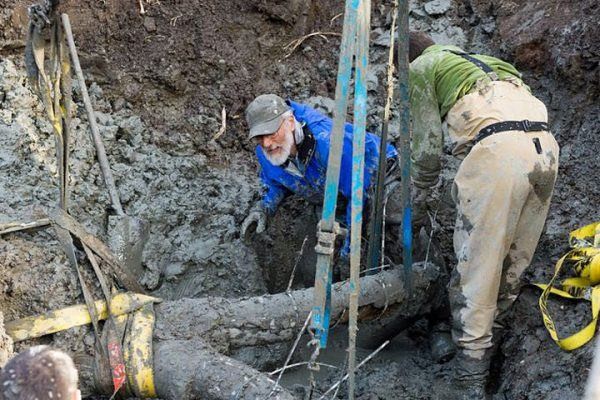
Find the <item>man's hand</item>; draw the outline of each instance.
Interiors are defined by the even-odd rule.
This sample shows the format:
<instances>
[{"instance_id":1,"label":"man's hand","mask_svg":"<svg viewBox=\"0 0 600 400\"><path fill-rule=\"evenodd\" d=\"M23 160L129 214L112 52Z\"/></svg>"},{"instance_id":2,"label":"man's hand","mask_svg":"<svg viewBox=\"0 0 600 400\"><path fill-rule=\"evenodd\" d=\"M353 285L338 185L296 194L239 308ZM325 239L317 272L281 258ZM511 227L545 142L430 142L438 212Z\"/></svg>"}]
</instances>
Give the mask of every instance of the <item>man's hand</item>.
<instances>
[{"instance_id":1,"label":"man's hand","mask_svg":"<svg viewBox=\"0 0 600 400\"><path fill-rule=\"evenodd\" d=\"M250 211L248 215L243 222L241 226L240 231L242 238L246 237L247 232L250 227L255 226L255 232L259 234L265 231L266 227L267 216L265 210L255 208Z\"/></svg>"}]
</instances>

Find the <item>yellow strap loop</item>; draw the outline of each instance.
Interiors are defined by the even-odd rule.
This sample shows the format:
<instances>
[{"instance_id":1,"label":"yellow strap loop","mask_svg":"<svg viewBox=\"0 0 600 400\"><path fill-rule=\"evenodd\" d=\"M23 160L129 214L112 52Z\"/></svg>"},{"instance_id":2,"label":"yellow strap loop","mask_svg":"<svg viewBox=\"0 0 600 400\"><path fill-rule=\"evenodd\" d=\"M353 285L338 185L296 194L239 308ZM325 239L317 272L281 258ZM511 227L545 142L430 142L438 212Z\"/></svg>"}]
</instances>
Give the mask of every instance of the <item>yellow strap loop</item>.
<instances>
[{"instance_id":1,"label":"yellow strap loop","mask_svg":"<svg viewBox=\"0 0 600 400\"><path fill-rule=\"evenodd\" d=\"M600 308L600 288L595 286L592 290L592 296L591 300L592 304L592 320L588 325L578 332L566 338L557 341L558 345L563 349L569 351L579 348L591 340L595 334Z\"/></svg>"},{"instance_id":2,"label":"yellow strap loop","mask_svg":"<svg viewBox=\"0 0 600 400\"><path fill-rule=\"evenodd\" d=\"M40 316L28 317L6 323L5 327L8 334L16 342L38 337L68 329L77 326L85 325L91 323L91 317L85 305L77 305L62 309L56 310ZM116 316L126 314L139 309L146 304L151 303L160 302L160 299L149 296L133 293L119 293L113 297L111 304L111 314ZM105 301L100 300L93 302L99 319L102 320L108 318L108 309Z\"/></svg>"},{"instance_id":3,"label":"yellow strap loop","mask_svg":"<svg viewBox=\"0 0 600 400\"><path fill-rule=\"evenodd\" d=\"M600 247L600 222L596 222L578 229L571 232L569 238L569 244L573 247L584 245L590 246L591 245L595 247Z\"/></svg>"},{"instance_id":4,"label":"yellow strap loop","mask_svg":"<svg viewBox=\"0 0 600 400\"><path fill-rule=\"evenodd\" d=\"M110 314L115 316L116 332L121 332L127 320L127 314L133 313L124 341L123 350L124 359L130 391L138 398L157 398L154 382L152 341L155 318L153 304L162 301L157 298L145 295L133 293L119 293L112 296ZM91 318L89 312L85 305L77 305L61 309L39 316L29 317L9 322L5 326L7 332L15 342L38 337L91 323ZM109 311L106 302L102 300L93 302L100 320L108 319Z\"/></svg>"},{"instance_id":5,"label":"yellow strap loop","mask_svg":"<svg viewBox=\"0 0 600 400\"><path fill-rule=\"evenodd\" d=\"M125 360L126 367L129 386L134 395L139 398L156 398L157 396L155 388L153 370L153 351L152 342L155 319L153 304L149 303L134 313L133 317L124 348Z\"/></svg>"},{"instance_id":6,"label":"yellow strap loop","mask_svg":"<svg viewBox=\"0 0 600 400\"><path fill-rule=\"evenodd\" d=\"M543 290L546 290L546 288L549 288L549 292L564 298L573 299L582 299L585 297L569 293L570 292L551 287L549 285L541 284L534 284L534 286L536 286Z\"/></svg>"},{"instance_id":7,"label":"yellow strap loop","mask_svg":"<svg viewBox=\"0 0 600 400\"><path fill-rule=\"evenodd\" d=\"M600 282L600 249L597 255L592 256L587 265L587 267L589 270L589 278L592 284L599 284Z\"/></svg>"},{"instance_id":8,"label":"yellow strap loop","mask_svg":"<svg viewBox=\"0 0 600 400\"><path fill-rule=\"evenodd\" d=\"M595 333L600 311L600 248L596 247L600 241L600 221L583 227L570 233L569 242L573 249L566 254L556 263L553 276L548 284L534 284L543 290L539 300L539 305L543 318L544 323L552 339L563 349L569 351L579 348L591 340ZM559 338L554 322L547 308L548 297L551 293L564 298L573 299L585 299L591 301L592 315L592 321L581 330L563 339ZM562 290L553 286L565 263L572 265L572 272L577 276L564 279L562 283Z\"/></svg>"}]
</instances>

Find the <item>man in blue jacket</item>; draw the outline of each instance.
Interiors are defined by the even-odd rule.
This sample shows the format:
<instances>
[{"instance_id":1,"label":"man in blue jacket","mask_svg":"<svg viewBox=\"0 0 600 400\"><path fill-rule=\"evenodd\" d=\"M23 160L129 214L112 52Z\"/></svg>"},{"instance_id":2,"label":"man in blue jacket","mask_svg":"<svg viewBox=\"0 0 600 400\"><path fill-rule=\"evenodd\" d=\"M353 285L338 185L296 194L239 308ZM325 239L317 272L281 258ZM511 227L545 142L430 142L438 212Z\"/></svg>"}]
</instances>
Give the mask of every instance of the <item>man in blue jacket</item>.
<instances>
[{"instance_id":1,"label":"man in blue jacket","mask_svg":"<svg viewBox=\"0 0 600 400\"><path fill-rule=\"evenodd\" d=\"M252 209L241 226L241 235L245 235L250 226L256 225L256 233L265 231L268 216L273 215L284 198L291 194L296 194L315 204L322 204L323 198L333 121L310 107L291 101L286 102L279 96L272 94L265 94L257 97L246 109L246 117L249 128L249 137L256 142L256 153L260 166L260 177L265 190L262 198ZM386 166L385 191L387 195L386 212L386 226L397 227L401 224L401 205L399 191L393 189L399 182L398 153L392 145L387 145L386 152L387 161ZM454 354L454 347L443 321L434 316L430 322L430 343L433 359L442 363ZM364 191L367 205L375 182L379 159L380 137L367 132L365 142ZM352 150L353 126L347 123L344 128L344 136L339 185L339 193L343 199L351 200ZM348 234L339 255L342 265L346 265L349 254L349 236ZM345 222L348 228L350 224L350 201L347 201ZM394 239L399 239L397 231Z\"/></svg>"},{"instance_id":2,"label":"man in blue jacket","mask_svg":"<svg viewBox=\"0 0 600 400\"><path fill-rule=\"evenodd\" d=\"M333 124L332 120L308 106L291 101L285 101L275 94L266 94L257 97L246 109L246 118L250 129L249 137L257 143L255 152L260 165L260 176L264 189L263 197L253 208L242 224L241 234L245 235L249 227L255 224L257 234L265 230L267 217L273 215L284 198L291 194L296 194L315 204L322 204L325 184L331 132ZM345 124L339 188L339 194L348 201L351 197L352 149L353 128L352 124ZM380 137L367 132L365 143L364 191L367 201L373 183L375 182L379 156ZM392 145L388 145L386 151L387 161L387 182L394 180L397 163L397 151ZM339 256L344 260L348 257L349 241L348 236ZM350 200L346 208L346 222L349 228L350 216ZM398 223L401 219L392 215L387 218L392 219Z\"/></svg>"}]
</instances>

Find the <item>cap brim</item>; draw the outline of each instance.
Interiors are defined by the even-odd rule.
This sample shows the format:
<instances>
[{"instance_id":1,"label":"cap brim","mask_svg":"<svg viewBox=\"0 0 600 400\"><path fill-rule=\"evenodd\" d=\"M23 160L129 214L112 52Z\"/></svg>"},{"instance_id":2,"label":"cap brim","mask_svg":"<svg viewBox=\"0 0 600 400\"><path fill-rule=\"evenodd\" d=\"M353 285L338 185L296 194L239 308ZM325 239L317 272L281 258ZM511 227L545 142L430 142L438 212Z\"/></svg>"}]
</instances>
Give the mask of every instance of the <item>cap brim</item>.
<instances>
[{"instance_id":1,"label":"cap brim","mask_svg":"<svg viewBox=\"0 0 600 400\"><path fill-rule=\"evenodd\" d=\"M278 130L281 124L281 115L271 120L262 123L254 126L250 129L249 136L250 139L254 138L254 137L266 135L274 133Z\"/></svg>"}]
</instances>

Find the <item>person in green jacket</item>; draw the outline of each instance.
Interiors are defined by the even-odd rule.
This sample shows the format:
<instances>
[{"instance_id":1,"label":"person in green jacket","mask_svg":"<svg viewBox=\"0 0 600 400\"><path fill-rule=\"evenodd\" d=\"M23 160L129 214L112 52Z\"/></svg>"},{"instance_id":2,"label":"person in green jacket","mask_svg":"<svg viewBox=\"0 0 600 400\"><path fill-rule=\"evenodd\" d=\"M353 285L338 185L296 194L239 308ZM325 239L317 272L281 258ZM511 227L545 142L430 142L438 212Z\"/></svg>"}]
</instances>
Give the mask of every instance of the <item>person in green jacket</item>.
<instances>
[{"instance_id":1,"label":"person in green jacket","mask_svg":"<svg viewBox=\"0 0 600 400\"><path fill-rule=\"evenodd\" d=\"M484 398L493 343L498 338L492 333L499 333L510 305L515 301L520 289L520 276L530 263L544 226L558 169L559 146L548 129L546 108L522 81L521 75L511 64L490 56L467 54L456 46L437 45L424 33L410 33L410 101L412 124L411 148L414 218L415 232L429 226L431 214L427 208L427 196L437 184L441 169L441 158L445 134L452 144L452 154L462 160L453 184L452 193L457 209L454 236L454 247L458 263L452 271L448 289L452 316L452 337L459 351L453 361L453 387L465 398Z\"/></svg>"}]
</instances>

